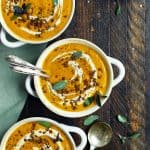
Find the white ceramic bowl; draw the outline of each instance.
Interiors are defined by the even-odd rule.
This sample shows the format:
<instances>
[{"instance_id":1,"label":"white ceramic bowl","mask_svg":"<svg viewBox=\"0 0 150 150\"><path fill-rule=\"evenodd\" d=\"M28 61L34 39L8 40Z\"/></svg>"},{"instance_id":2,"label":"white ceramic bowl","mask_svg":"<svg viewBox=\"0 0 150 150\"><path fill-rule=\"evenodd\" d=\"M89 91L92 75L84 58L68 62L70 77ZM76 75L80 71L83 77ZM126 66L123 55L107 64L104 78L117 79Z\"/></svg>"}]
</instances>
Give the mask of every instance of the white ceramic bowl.
<instances>
[{"instance_id":1,"label":"white ceramic bowl","mask_svg":"<svg viewBox=\"0 0 150 150\"><path fill-rule=\"evenodd\" d=\"M38 44L45 43L49 41L51 41L61 35L67 28L71 22L72 19L74 14L75 8L75 0L72 0L72 11L69 19L67 23L63 29L61 31L51 38L45 40L37 41L27 40L23 38L22 38L13 32L12 31L7 25L3 17L2 12L2 5L0 4L0 22L2 26L2 28L0 32L0 39L3 44L8 47L13 48L20 47L24 45L29 43L32 44ZM9 41L6 36L6 32L13 37L19 41L13 42ZM1 3L2 0L0 0L0 3Z\"/></svg>"},{"instance_id":2,"label":"white ceramic bowl","mask_svg":"<svg viewBox=\"0 0 150 150\"><path fill-rule=\"evenodd\" d=\"M47 47L40 56L37 62L36 66L40 68L42 68L43 62L49 53L58 47L65 44L72 43L84 44L90 47L100 54L103 59L105 62L106 63L109 74L109 82L108 87L106 93L107 97L102 101L102 105L107 101L111 93L113 87L114 87L121 82L121 81L124 77L125 73L125 69L122 63L118 60L114 58L107 56L99 47L92 43L86 40L74 38L70 38L68 39L64 39L56 42ZM85 111L75 112L70 112L62 110L49 103L46 97L42 91L40 84L40 78L36 76L34 78L34 84L36 92L31 88L31 77L28 77L26 80L26 88L29 94L33 95L34 96L39 97L43 104L50 110L59 115L72 118L76 118L85 116L91 114L99 109L99 107L95 105L95 106L89 109L83 110ZM115 65L119 70L118 76L114 79L113 68L112 70L112 65Z\"/></svg>"},{"instance_id":3,"label":"white ceramic bowl","mask_svg":"<svg viewBox=\"0 0 150 150\"><path fill-rule=\"evenodd\" d=\"M62 129L64 132L68 137L73 146L74 150L83 150L87 143L87 137L84 131L81 129L77 127L65 125L66 124L62 124L50 119L41 117L31 117L33 118L28 118L18 122L11 127L5 134L1 142L0 146L0 150L5 150L6 144L8 139L13 132L20 126L26 123L32 122L35 121L46 121L55 125ZM76 146L74 141L70 133L74 133L78 134L81 138L81 141L79 145L77 146Z\"/></svg>"}]
</instances>

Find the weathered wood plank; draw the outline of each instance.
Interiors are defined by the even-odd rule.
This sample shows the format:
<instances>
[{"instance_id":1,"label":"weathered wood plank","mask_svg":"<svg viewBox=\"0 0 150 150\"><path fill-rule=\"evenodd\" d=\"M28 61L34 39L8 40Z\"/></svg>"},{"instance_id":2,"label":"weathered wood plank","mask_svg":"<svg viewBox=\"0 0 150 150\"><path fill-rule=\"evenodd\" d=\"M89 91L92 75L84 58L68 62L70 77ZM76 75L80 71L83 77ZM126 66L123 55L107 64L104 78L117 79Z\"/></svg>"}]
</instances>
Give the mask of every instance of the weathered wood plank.
<instances>
[{"instance_id":1,"label":"weathered wood plank","mask_svg":"<svg viewBox=\"0 0 150 150\"><path fill-rule=\"evenodd\" d=\"M146 73L145 75L145 1L141 0L133 1L135 0L130 0L128 6L128 41L127 58L126 63L127 61L127 76L126 80L127 84L127 93L128 95L126 100L127 100L128 107L130 108L129 112L129 116L132 123L130 127L132 132L140 131L142 133L142 137L136 140L132 140L130 144L130 149L135 150L142 150L146 148L145 139L145 114L146 116L145 107L145 85L144 85Z\"/></svg>"},{"instance_id":2,"label":"weathered wood plank","mask_svg":"<svg viewBox=\"0 0 150 150\"><path fill-rule=\"evenodd\" d=\"M146 62L145 66L146 76L146 82L145 80L146 88L146 109L145 107L146 111L146 127L145 131L146 135L146 149L149 150L150 150L150 141L149 143L150 139L150 6L149 8L150 4L150 1L148 0L146 0Z\"/></svg>"},{"instance_id":3,"label":"weathered wood plank","mask_svg":"<svg viewBox=\"0 0 150 150\"><path fill-rule=\"evenodd\" d=\"M122 13L119 17L114 14L114 10L116 6L115 0L107 0L103 1L97 0L78 0L76 3L76 10L75 15L71 24L64 34L56 40L69 37L74 37L83 38L89 40L93 42L103 49L107 54L119 59L125 64L126 70L126 76L124 81L116 87L114 88L110 98L108 102L98 111L94 114L98 114L101 116L101 120L110 123L113 129L114 133L113 139L110 144L102 149L105 150L124 150L143 150L148 148L148 141L146 144L146 140L150 140L150 136L149 133L146 133L147 137L145 139L145 125L149 125L150 120L150 116L147 115L149 122L145 120L146 116L146 103L145 98L146 86L147 84L147 101L149 96L150 96L149 91L150 87L149 85L150 81L149 72L150 68L149 66L150 62L149 59L150 53L149 48L149 44L147 45L147 49L145 49L145 0L127 0L121 1ZM19 119L34 116L42 116L49 117L64 123L80 126L82 128L87 132L88 128L83 126L84 117L79 119L69 119L63 118L58 116L46 109L40 101L29 96L23 111ZM142 137L137 140L128 142L124 145L121 144L116 134L119 133L126 136L130 132L136 131L139 130L142 132ZM129 126L118 123L115 118L118 113L127 115L132 124ZM79 143L78 137L75 135L76 142ZM148 100L147 103L147 108L150 112L149 105ZM146 131L150 131L150 127L146 127ZM147 68L145 68L146 59L147 61ZM148 81L146 85L146 74ZM115 75L117 71L115 68ZM148 7L150 4L148 1ZM88 146L85 148L88 149Z\"/></svg>"}]
</instances>

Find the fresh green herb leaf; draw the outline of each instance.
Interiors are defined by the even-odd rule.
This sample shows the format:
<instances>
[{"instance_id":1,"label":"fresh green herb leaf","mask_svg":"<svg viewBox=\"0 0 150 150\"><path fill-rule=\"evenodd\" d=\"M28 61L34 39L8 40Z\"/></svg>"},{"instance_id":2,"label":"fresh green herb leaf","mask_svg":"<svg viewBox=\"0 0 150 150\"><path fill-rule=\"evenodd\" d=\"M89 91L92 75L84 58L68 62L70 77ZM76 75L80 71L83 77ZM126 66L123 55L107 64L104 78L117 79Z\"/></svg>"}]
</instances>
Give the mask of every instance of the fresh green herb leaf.
<instances>
[{"instance_id":1,"label":"fresh green herb leaf","mask_svg":"<svg viewBox=\"0 0 150 150\"><path fill-rule=\"evenodd\" d=\"M51 126L52 125L48 122L44 121L38 121L36 122L42 126L47 127L45 128L50 128Z\"/></svg>"},{"instance_id":2,"label":"fresh green herb leaf","mask_svg":"<svg viewBox=\"0 0 150 150\"><path fill-rule=\"evenodd\" d=\"M85 126L89 126L90 125L101 117L97 116L99 115L92 115L90 116L86 118L85 117L84 124Z\"/></svg>"},{"instance_id":3,"label":"fresh green herb leaf","mask_svg":"<svg viewBox=\"0 0 150 150\"><path fill-rule=\"evenodd\" d=\"M96 103L100 108L102 106L101 103L100 93L96 93L95 100L96 98Z\"/></svg>"},{"instance_id":4,"label":"fresh green herb leaf","mask_svg":"<svg viewBox=\"0 0 150 150\"><path fill-rule=\"evenodd\" d=\"M14 14L11 18L11 20L14 20L18 18L19 16L20 15L16 15Z\"/></svg>"},{"instance_id":5,"label":"fresh green herb leaf","mask_svg":"<svg viewBox=\"0 0 150 150\"><path fill-rule=\"evenodd\" d=\"M116 6L115 13L117 16L121 14L121 8L120 1L118 0L116 0Z\"/></svg>"},{"instance_id":6,"label":"fresh green herb leaf","mask_svg":"<svg viewBox=\"0 0 150 150\"><path fill-rule=\"evenodd\" d=\"M27 12L31 7L31 3L29 3L23 6L22 7L24 11L24 13L28 13Z\"/></svg>"},{"instance_id":7,"label":"fresh green herb leaf","mask_svg":"<svg viewBox=\"0 0 150 150\"><path fill-rule=\"evenodd\" d=\"M71 57L71 58L75 60L76 59L80 58L82 55L82 51L76 51L78 52L74 52Z\"/></svg>"},{"instance_id":8,"label":"fresh green herb leaf","mask_svg":"<svg viewBox=\"0 0 150 150\"><path fill-rule=\"evenodd\" d=\"M141 133L137 132L132 134L128 137L132 139L136 139L140 137L141 135Z\"/></svg>"},{"instance_id":9,"label":"fresh green herb leaf","mask_svg":"<svg viewBox=\"0 0 150 150\"><path fill-rule=\"evenodd\" d=\"M24 12L23 8L22 8L18 6L14 6L13 5L14 15L22 15Z\"/></svg>"},{"instance_id":10,"label":"fresh green herb leaf","mask_svg":"<svg viewBox=\"0 0 150 150\"><path fill-rule=\"evenodd\" d=\"M95 96L96 102L96 103L99 107L103 106L101 104L101 98L106 98L108 96L102 96L98 91Z\"/></svg>"},{"instance_id":11,"label":"fresh green herb leaf","mask_svg":"<svg viewBox=\"0 0 150 150\"><path fill-rule=\"evenodd\" d=\"M83 104L85 107L90 105L94 100L94 97L88 97L84 102Z\"/></svg>"},{"instance_id":12,"label":"fresh green herb leaf","mask_svg":"<svg viewBox=\"0 0 150 150\"><path fill-rule=\"evenodd\" d=\"M124 144L126 141L127 139L128 138L119 134L118 135L118 136L122 144Z\"/></svg>"},{"instance_id":13,"label":"fresh green herb leaf","mask_svg":"<svg viewBox=\"0 0 150 150\"><path fill-rule=\"evenodd\" d=\"M54 5L57 6L58 5L58 1L60 0L52 0L54 1Z\"/></svg>"},{"instance_id":14,"label":"fresh green herb leaf","mask_svg":"<svg viewBox=\"0 0 150 150\"><path fill-rule=\"evenodd\" d=\"M117 6L115 12L115 13L117 16L121 14L121 7L119 6Z\"/></svg>"},{"instance_id":15,"label":"fresh green herb leaf","mask_svg":"<svg viewBox=\"0 0 150 150\"><path fill-rule=\"evenodd\" d=\"M68 80L64 80L60 81L54 84L53 87L54 90L61 90L65 88L68 82L66 81Z\"/></svg>"},{"instance_id":16,"label":"fresh green herb leaf","mask_svg":"<svg viewBox=\"0 0 150 150\"><path fill-rule=\"evenodd\" d=\"M127 118L124 116L120 114L118 116L117 114L117 119L119 122L125 124L123 123L127 123Z\"/></svg>"}]
</instances>

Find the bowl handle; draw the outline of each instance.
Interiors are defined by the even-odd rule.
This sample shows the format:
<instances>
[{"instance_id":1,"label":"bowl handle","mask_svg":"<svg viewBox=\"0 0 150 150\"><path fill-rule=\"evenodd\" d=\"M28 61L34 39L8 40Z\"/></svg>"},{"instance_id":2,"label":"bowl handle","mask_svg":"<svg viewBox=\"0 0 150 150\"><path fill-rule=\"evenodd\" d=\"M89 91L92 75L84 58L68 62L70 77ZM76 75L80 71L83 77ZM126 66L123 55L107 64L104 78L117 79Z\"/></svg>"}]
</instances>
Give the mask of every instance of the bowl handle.
<instances>
[{"instance_id":1,"label":"bowl handle","mask_svg":"<svg viewBox=\"0 0 150 150\"><path fill-rule=\"evenodd\" d=\"M76 145L76 150L83 150L85 147L87 143L87 137L85 133L81 128L73 126L70 126L62 124L61 125L65 131L69 132L69 135L72 131L72 133L76 133L77 134L81 137L81 141L79 145L77 147Z\"/></svg>"},{"instance_id":2,"label":"bowl handle","mask_svg":"<svg viewBox=\"0 0 150 150\"><path fill-rule=\"evenodd\" d=\"M7 39L5 30L2 28L0 34L0 38L2 43L7 47L11 48L15 48L20 47L26 44L26 43L20 41L12 42L8 41L8 39Z\"/></svg>"},{"instance_id":3,"label":"bowl handle","mask_svg":"<svg viewBox=\"0 0 150 150\"><path fill-rule=\"evenodd\" d=\"M27 76L26 80L25 81L25 87L27 92L34 97L38 98L36 91L32 88L31 84L32 78L32 76Z\"/></svg>"},{"instance_id":4,"label":"bowl handle","mask_svg":"<svg viewBox=\"0 0 150 150\"><path fill-rule=\"evenodd\" d=\"M125 75L125 68L123 64L118 60L114 58L107 56L109 61L112 65L114 65L119 69L119 73L117 77L114 79L112 84L114 84L112 86L114 87L115 86L122 81Z\"/></svg>"}]
</instances>

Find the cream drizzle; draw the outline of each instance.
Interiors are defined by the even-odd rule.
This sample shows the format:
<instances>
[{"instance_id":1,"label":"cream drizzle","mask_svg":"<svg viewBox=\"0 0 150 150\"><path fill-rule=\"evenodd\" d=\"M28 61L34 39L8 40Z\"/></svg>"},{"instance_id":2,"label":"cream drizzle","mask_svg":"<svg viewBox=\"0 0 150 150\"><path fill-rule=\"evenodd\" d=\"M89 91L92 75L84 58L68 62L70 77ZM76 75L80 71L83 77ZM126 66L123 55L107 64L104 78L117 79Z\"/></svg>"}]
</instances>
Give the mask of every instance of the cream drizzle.
<instances>
[{"instance_id":1,"label":"cream drizzle","mask_svg":"<svg viewBox=\"0 0 150 150\"><path fill-rule=\"evenodd\" d=\"M52 130L51 134L49 131L48 131L44 129L36 130L33 131L35 136L39 137L43 136L47 136L52 139L56 139L57 135L59 132L58 131L51 128L50 130ZM20 150L23 145L24 145L26 141L23 139L31 139L31 133L27 133L24 137L21 138L14 148L14 150ZM64 150L63 146L62 146L61 142L57 142L58 146L59 146L60 150ZM39 148L37 147L33 147L33 150L39 150ZM60 135L59 135L62 140L63 140L63 137ZM44 144L42 148L46 147L45 146ZM47 146L52 147L50 145ZM49 150L51 150L50 148Z\"/></svg>"},{"instance_id":2,"label":"cream drizzle","mask_svg":"<svg viewBox=\"0 0 150 150\"><path fill-rule=\"evenodd\" d=\"M80 83L82 83L83 75L83 70L76 61L72 61L72 60L68 62L68 66L69 65L75 70L75 74L74 75L70 80L70 81L74 79L78 76L79 78ZM93 95L96 89L97 88L93 86L93 83L91 80L90 85L94 87L89 87L91 88L87 89L79 96L77 96L71 99L72 100L78 100L80 96L83 98L85 99ZM72 105L69 102L70 99L67 99L66 96L73 95L77 94L75 93L71 93L65 94L65 93L63 94L59 93L55 90L52 87L51 83L49 82L48 81L48 85L53 94L58 97L62 100L64 100L68 101L67 105ZM91 58L88 54L83 53L81 57L79 58L85 59L90 66L92 71L96 71L95 72L93 76L93 78L97 79L97 70L94 63L93 62ZM58 60L59 59L64 58L62 59L69 57L75 52L77 51L72 51L74 52L66 52L59 55L52 60L52 62L54 62ZM80 101L77 103L80 104L84 102ZM58 102L61 103L63 103L63 101Z\"/></svg>"}]
</instances>

